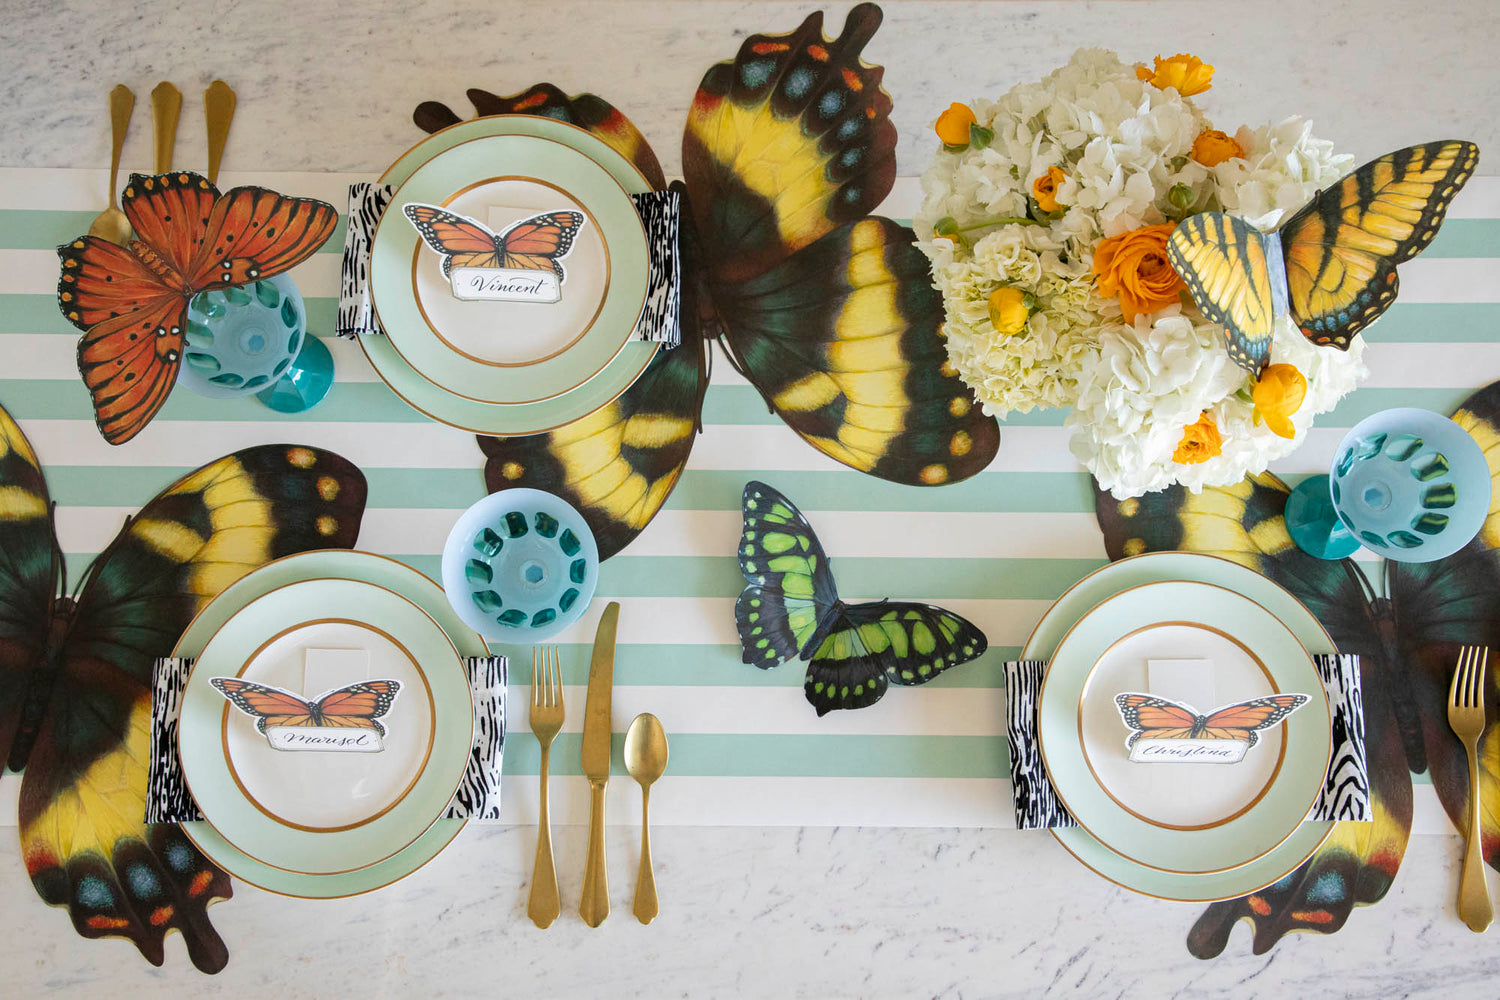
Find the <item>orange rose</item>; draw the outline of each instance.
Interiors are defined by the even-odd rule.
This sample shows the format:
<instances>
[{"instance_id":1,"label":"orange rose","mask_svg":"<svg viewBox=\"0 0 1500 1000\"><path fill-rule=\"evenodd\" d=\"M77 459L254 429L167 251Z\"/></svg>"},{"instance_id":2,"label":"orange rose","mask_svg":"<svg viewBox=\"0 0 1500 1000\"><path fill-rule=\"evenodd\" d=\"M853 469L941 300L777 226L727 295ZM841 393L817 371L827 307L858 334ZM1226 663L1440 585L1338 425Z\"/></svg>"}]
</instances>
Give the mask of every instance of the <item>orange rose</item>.
<instances>
[{"instance_id":1,"label":"orange rose","mask_svg":"<svg viewBox=\"0 0 1500 1000\"><path fill-rule=\"evenodd\" d=\"M1166 243L1176 225L1168 223L1147 226L1101 241L1095 251L1093 266L1100 295L1118 298L1125 322L1132 323L1137 314L1154 312L1179 301L1179 294L1186 286L1171 265L1167 256Z\"/></svg>"},{"instance_id":2,"label":"orange rose","mask_svg":"<svg viewBox=\"0 0 1500 1000\"><path fill-rule=\"evenodd\" d=\"M1218 456L1222 448L1222 437L1209 411L1203 411L1196 423L1187 426L1184 430L1183 436L1173 456L1173 461L1182 464L1199 464Z\"/></svg>"},{"instance_id":3,"label":"orange rose","mask_svg":"<svg viewBox=\"0 0 1500 1000\"><path fill-rule=\"evenodd\" d=\"M1060 206L1056 198L1056 191L1066 178L1066 174L1056 166L1049 166L1046 174L1036 179L1033 184L1033 194L1042 212L1051 213L1058 211Z\"/></svg>"},{"instance_id":4,"label":"orange rose","mask_svg":"<svg viewBox=\"0 0 1500 1000\"><path fill-rule=\"evenodd\" d=\"M976 122L976 115L967 105L955 102L939 116L934 127L936 134L945 145L951 147L967 147L970 143L970 129Z\"/></svg>"},{"instance_id":5,"label":"orange rose","mask_svg":"<svg viewBox=\"0 0 1500 1000\"><path fill-rule=\"evenodd\" d=\"M1253 418L1256 424L1264 422L1272 432L1283 438L1295 437L1295 428L1290 418L1301 408L1306 396L1307 384L1305 376L1295 366L1288 364L1271 364L1261 373L1252 390L1252 397L1254 405Z\"/></svg>"},{"instance_id":6,"label":"orange rose","mask_svg":"<svg viewBox=\"0 0 1500 1000\"><path fill-rule=\"evenodd\" d=\"M1136 74L1138 79L1149 82L1159 89L1175 88L1182 97L1189 97L1210 90L1214 67L1201 61L1198 57L1187 54L1177 54L1166 60L1159 56L1154 57L1154 69L1149 69L1142 65L1137 67Z\"/></svg>"},{"instance_id":7,"label":"orange rose","mask_svg":"<svg viewBox=\"0 0 1500 1000\"><path fill-rule=\"evenodd\" d=\"M1191 152L1192 159L1207 167L1213 167L1233 158L1244 158L1245 150L1236 139L1219 130L1208 129L1201 133L1194 141Z\"/></svg>"}]
</instances>

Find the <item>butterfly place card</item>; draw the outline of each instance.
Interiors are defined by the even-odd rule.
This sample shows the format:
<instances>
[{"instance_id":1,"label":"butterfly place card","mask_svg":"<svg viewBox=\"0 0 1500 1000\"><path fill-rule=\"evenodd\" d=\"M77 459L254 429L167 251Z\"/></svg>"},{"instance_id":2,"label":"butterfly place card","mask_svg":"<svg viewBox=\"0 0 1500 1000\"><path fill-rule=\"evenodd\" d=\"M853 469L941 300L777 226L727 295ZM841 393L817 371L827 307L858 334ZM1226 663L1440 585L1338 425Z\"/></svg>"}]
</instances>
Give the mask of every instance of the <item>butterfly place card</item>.
<instances>
[{"instance_id":1,"label":"butterfly place card","mask_svg":"<svg viewBox=\"0 0 1500 1000\"><path fill-rule=\"evenodd\" d=\"M271 747L275 750L373 753L382 751L387 730L380 719L389 714L401 689L400 681L386 679L363 681L334 688L310 699L278 687L231 677L213 677L210 682L237 710L254 719L256 730L266 737Z\"/></svg>"},{"instance_id":2,"label":"butterfly place card","mask_svg":"<svg viewBox=\"0 0 1500 1000\"><path fill-rule=\"evenodd\" d=\"M1130 732L1125 739L1130 761L1138 763L1239 763L1259 741L1258 733L1277 724L1310 700L1306 694L1278 694L1229 704L1202 715L1185 703L1143 693L1122 692L1114 698L1122 720Z\"/></svg>"},{"instance_id":3,"label":"butterfly place card","mask_svg":"<svg viewBox=\"0 0 1500 1000\"><path fill-rule=\"evenodd\" d=\"M499 233L483 222L434 205L410 201L401 209L428 247L440 256L442 272L448 280L454 296L464 301L483 300L550 304L560 302L566 274L561 261L568 256L586 219L581 211L554 210L531 215L503 228Z\"/></svg>"}]
</instances>

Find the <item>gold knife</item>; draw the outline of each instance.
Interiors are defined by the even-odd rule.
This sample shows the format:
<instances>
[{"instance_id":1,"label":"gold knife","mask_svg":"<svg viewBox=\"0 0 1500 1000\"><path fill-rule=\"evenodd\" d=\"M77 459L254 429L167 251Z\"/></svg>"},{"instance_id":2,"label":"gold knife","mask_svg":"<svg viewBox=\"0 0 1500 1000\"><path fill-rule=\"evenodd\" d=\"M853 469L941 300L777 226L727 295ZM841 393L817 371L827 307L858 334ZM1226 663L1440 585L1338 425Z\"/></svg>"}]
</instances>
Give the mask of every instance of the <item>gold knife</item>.
<instances>
[{"instance_id":1,"label":"gold knife","mask_svg":"<svg viewBox=\"0 0 1500 1000\"><path fill-rule=\"evenodd\" d=\"M612 729L611 720L611 701L616 633L620 604L611 601L605 609L598 626L592 656L582 739L582 770L590 785L591 795L590 822L586 868L578 912L589 926L598 927L609 914L604 832L605 787L610 774Z\"/></svg>"}]
</instances>

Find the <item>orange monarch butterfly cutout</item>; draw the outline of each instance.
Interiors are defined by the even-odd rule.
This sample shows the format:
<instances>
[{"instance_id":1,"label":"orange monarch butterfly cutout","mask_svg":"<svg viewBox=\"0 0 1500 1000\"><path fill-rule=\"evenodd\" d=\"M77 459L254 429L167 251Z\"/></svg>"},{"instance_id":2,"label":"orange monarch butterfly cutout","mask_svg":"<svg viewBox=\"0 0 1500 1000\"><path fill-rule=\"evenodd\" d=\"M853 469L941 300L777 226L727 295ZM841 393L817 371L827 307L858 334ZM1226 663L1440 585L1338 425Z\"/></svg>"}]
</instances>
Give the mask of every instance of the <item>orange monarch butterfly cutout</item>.
<instances>
[{"instance_id":1,"label":"orange monarch butterfly cutout","mask_svg":"<svg viewBox=\"0 0 1500 1000\"><path fill-rule=\"evenodd\" d=\"M584 222L584 214L569 210L549 211L518 221L498 234L476 219L452 213L438 206L414 202L403 205L403 212L428 246L442 257L442 271L460 298L557 302L566 276L561 260L571 252L575 239Z\"/></svg>"},{"instance_id":2,"label":"orange monarch butterfly cutout","mask_svg":"<svg viewBox=\"0 0 1500 1000\"><path fill-rule=\"evenodd\" d=\"M1206 714L1198 714L1191 706L1149 694L1127 692L1116 695L1115 702L1124 723L1131 731L1125 740L1133 761L1236 762L1259 741L1258 731L1273 727L1310 700L1306 694L1280 694L1229 704ZM1205 746L1193 753L1162 746L1154 741L1195 741L1244 744L1236 748ZM1153 741L1149 747L1143 741Z\"/></svg>"},{"instance_id":3,"label":"orange monarch butterfly cutout","mask_svg":"<svg viewBox=\"0 0 1500 1000\"><path fill-rule=\"evenodd\" d=\"M307 260L332 234L338 218L335 208L321 201L287 197L259 187L240 187L223 194L205 178L189 171L150 176L132 173L120 203L136 237L123 247L85 234L57 248L61 267L57 301L64 316L82 331L76 361L92 400L97 426L108 443L119 445L136 436L166 403L181 366L189 301L200 292L250 283L278 275Z\"/></svg>"},{"instance_id":4,"label":"orange monarch butterfly cutout","mask_svg":"<svg viewBox=\"0 0 1500 1000\"><path fill-rule=\"evenodd\" d=\"M388 732L379 719L390 713L402 686L394 680L365 681L333 689L311 700L280 688L230 677L214 677L209 682L241 712L255 719L256 730L266 736L274 750L297 750L375 752L384 748L381 739Z\"/></svg>"}]
</instances>

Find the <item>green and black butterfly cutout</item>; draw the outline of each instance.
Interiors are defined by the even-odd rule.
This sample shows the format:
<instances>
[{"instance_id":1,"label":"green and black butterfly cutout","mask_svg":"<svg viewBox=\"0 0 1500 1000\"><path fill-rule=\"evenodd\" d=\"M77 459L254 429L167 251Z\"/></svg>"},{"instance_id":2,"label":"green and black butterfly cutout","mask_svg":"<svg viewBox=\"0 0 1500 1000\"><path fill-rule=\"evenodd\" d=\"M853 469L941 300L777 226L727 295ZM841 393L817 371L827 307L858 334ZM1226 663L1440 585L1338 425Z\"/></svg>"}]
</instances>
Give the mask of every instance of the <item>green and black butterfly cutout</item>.
<instances>
[{"instance_id":1,"label":"green and black butterfly cutout","mask_svg":"<svg viewBox=\"0 0 1500 1000\"><path fill-rule=\"evenodd\" d=\"M891 683L912 686L926 683L950 668L983 655L988 640L976 626L959 616L928 604L884 601L850 605L840 600L826 553L805 516L782 493L759 481L750 481L742 493L743 529L737 557L747 585L736 602L736 619L744 662L767 670L796 657L809 662L803 691L820 717L833 710L865 708L880 700Z\"/></svg>"}]
</instances>

